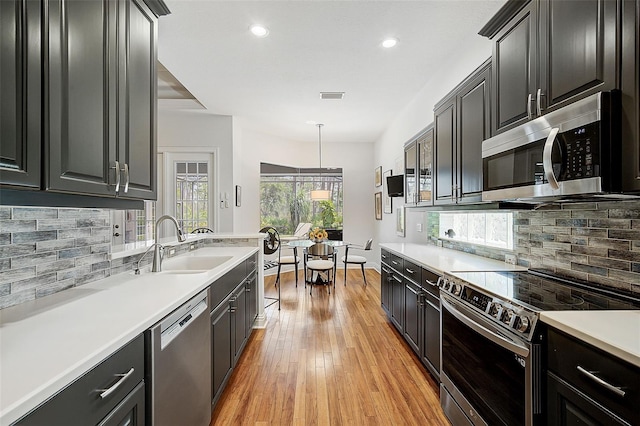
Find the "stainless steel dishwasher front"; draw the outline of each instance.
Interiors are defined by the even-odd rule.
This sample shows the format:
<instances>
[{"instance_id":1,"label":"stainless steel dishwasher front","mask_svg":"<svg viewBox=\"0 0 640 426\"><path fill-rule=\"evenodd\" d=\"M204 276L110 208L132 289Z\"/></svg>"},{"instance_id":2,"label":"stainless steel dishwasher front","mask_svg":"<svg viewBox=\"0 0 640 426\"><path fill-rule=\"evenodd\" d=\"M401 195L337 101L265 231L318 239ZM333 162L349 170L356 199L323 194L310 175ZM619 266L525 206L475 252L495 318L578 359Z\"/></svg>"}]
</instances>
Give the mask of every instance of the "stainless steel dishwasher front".
<instances>
[{"instance_id":1,"label":"stainless steel dishwasher front","mask_svg":"<svg viewBox=\"0 0 640 426\"><path fill-rule=\"evenodd\" d=\"M209 319L209 304L208 289L191 299L149 330L147 340L150 363L148 376L150 383L149 395L151 406L148 424L155 426L202 426L209 425L211 417L211 337Z\"/></svg>"}]
</instances>

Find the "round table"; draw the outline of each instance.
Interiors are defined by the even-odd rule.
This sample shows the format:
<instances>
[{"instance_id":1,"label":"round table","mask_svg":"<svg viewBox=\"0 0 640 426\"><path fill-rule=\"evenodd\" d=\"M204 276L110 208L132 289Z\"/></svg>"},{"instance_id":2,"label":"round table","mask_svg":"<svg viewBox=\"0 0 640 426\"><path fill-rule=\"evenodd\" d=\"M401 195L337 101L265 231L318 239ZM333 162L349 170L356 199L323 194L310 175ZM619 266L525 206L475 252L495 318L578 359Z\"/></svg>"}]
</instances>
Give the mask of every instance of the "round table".
<instances>
[{"instance_id":1,"label":"round table","mask_svg":"<svg viewBox=\"0 0 640 426\"><path fill-rule=\"evenodd\" d=\"M326 246L331 247L335 250L339 247L348 245L349 244L343 241L326 240L320 241L316 241L308 239L302 239L298 240L292 240L287 242L287 245L294 248L294 252L297 252L297 248L301 247L305 249L308 249L317 245L322 245ZM305 253L304 257L305 269L305 288L307 283L313 283L313 275L310 281L307 280L307 276L306 259L307 255ZM322 257L322 254L317 253L317 254L312 253L309 255L313 256ZM334 258L334 266L337 261L337 254ZM335 266L334 267L334 275L333 280L335 286ZM326 282L321 278L320 276L321 282Z\"/></svg>"}]
</instances>

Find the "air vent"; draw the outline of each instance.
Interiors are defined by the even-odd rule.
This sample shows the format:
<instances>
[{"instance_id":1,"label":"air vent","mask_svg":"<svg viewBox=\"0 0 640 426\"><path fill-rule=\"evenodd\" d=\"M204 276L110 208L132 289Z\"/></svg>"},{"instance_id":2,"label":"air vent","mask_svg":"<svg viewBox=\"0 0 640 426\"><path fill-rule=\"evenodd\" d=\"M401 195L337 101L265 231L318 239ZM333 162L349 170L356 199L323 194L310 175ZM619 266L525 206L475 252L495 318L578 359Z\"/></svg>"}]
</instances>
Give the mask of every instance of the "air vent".
<instances>
[{"instance_id":1,"label":"air vent","mask_svg":"<svg viewBox=\"0 0 640 426\"><path fill-rule=\"evenodd\" d=\"M345 92L320 92L320 98L324 100L341 100L344 98Z\"/></svg>"}]
</instances>

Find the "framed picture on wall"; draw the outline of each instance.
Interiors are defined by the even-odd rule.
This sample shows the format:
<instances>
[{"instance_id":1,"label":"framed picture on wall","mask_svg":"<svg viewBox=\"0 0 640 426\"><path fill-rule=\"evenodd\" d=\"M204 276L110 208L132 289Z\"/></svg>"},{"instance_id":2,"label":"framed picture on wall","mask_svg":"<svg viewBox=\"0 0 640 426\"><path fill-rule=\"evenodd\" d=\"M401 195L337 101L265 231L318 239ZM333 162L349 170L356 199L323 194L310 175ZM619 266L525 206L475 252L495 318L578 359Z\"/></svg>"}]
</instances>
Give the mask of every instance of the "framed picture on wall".
<instances>
[{"instance_id":1,"label":"framed picture on wall","mask_svg":"<svg viewBox=\"0 0 640 426\"><path fill-rule=\"evenodd\" d=\"M375 198L375 219L378 220L382 220L382 192L377 192L374 194Z\"/></svg>"},{"instance_id":2,"label":"framed picture on wall","mask_svg":"<svg viewBox=\"0 0 640 426\"><path fill-rule=\"evenodd\" d=\"M383 167L379 166L375 169L375 186L378 187L382 185L382 168Z\"/></svg>"},{"instance_id":3,"label":"framed picture on wall","mask_svg":"<svg viewBox=\"0 0 640 426\"><path fill-rule=\"evenodd\" d=\"M392 175L392 170L388 170L383 173L382 181L383 191L382 189L383 195L383 212L387 214L392 214L392 198L388 196L387 182L386 178Z\"/></svg>"},{"instance_id":4,"label":"framed picture on wall","mask_svg":"<svg viewBox=\"0 0 640 426\"><path fill-rule=\"evenodd\" d=\"M400 236L404 237L405 235L405 209L403 205L402 207L398 207L396 210L396 231L398 236Z\"/></svg>"}]
</instances>

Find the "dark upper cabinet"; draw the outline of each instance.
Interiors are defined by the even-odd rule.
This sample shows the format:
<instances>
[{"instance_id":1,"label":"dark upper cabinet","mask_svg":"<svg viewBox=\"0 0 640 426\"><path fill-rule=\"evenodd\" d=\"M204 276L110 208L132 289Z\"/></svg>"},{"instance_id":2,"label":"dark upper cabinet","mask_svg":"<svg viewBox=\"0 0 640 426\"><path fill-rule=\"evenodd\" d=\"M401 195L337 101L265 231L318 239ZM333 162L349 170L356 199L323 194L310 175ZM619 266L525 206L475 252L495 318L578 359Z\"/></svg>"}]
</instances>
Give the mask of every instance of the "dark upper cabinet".
<instances>
[{"instance_id":1,"label":"dark upper cabinet","mask_svg":"<svg viewBox=\"0 0 640 426\"><path fill-rule=\"evenodd\" d=\"M481 201L482 185L482 142L491 136L490 131L490 87L491 65L488 60L466 79L449 95L435 107L435 172L436 178L434 203L438 205L444 204L477 202Z\"/></svg>"},{"instance_id":2,"label":"dark upper cabinet","mask_svg":"<svg viewBox=\"0 0 640 426\"><path fill-rule=\"evenodd\" d=\"M40 1L32 0L9 0L0 2L0 181L4 185L35 188L40 188L41 158L41 118L40 114L41 102L41 14Z\"/></svg>"},{"instance_id":3,"label":"dark upper cabinet","mask_svg":"<svg viewBox=\"0 0 640 426\"><path fill-rule=\"evenodd\" d=\"M536 89L536 78L537 24L537 11L536 2L531 2L522 10L503 28L493 37L493 115L494 119L493 128L495 133L522 123L532 118L533 99Z\"/></svg>"},{"instance_id":4,"label":"dark upper cabinet","mask_svg":"<svg viewBox=\"0 0 640 426\"><path fill-rule=\"evenodd\" d=\"M53 0L48 3L48 52L47 56L48 80L48 101L44 107L48 125L45 130L47 175L46 190L101 195L115 195L115 185L109 184L116 181L116 170L110 171L110 162L115 159L116 124L115 107L117 81L116 47L115 42L118 2Z\"/></svg>"},{"instance_id":5,"label":"dark upper cabinet","mask_svg":"<svg viewBox=\"0 0 640 426\"><path fill-rule=\"evenodd\" d=\"M617 68L618 51L617 34L617 15L618 2L609 0L584 0L568 1L534 0L522 6L522 1L509 1L503 8L479 33L493 39L493 133L499 133L541 115L599 91L607 91L618 87Z\"/></svg>"},{"instance_id":6,"label":"dark upper cabinet","mask_svg":"<svg viewBox=\"0 0 640 426\"><path fill-rule=\"evenodd\" d=\"M63 0L37 1L2 1L2 70L1 79L2 101L2 133L0 157L0 181L5 187L18 189L26 187L45 190L49 197L39 196L48 206L57 203L50 195L56 193L66 196L84 195L122 199L122 203L145 199L156 199L156 157L157 97L156 93L157 15L169 13L162 1L150 0L77 1ZM70 198L58 198L61 203L75 203Z\"/></svg>"},{"instance_id":7,"label":"dark upper cabinet","mask_svg":"<svg viewBox=\"0 0 640 426\"><path fill-rule=\"evenodd\" d=\"M622 102L622 150L624 154L622 158L623 164L622 169L627 173L623 173L622 180L623 189L627 191L640 191L640 51L640 0L624 0L622 14L622 37L621 51L625 53L621 56L622 64L621 82Z\"/></svg>"},{"instance_id":8,"label":"dark upper cabinet","mask_svg":"<svg viewBox=\"0 0 640 426\"><path fill-rule=\"evenodd\" d=\"M119 115L119 122L123 124L119 130L117 157L123 173L123 190L118 195L129 198L156 199L157 195L156 176L156 155L157 148L156 121L157 89L156 91L157 19L142 0L126 0L121 10L121 20L128 24L119 32L119 45L125 47L120 49L120 62L119 75L123 84L119 85L120 94Z\"/></svg>"},{"instance_id":9,"label":"dark upper cabinet","mask_svg":"<svg viewBox=\"0 0 640 426\"><path fill-rule=\"evenodd\" d=\"M129 198L156 199L156 85L156 59L157 19L141 0L82 2L56 0L49 3L49 105L47 109L48 121L48 190ZM75 43L82 38L83 44Z\"/></svg>"},{"instance_id":10,"label":"dark upper cabinet","mask_svg":"<svg viewBox=\"0 0 640 426\"><path fill-rule=\"evenodd\" d=\"M412 205L432 205L432 182L433 160L433 146L434 142L433 127L434 126L430 125L407 143L404 149L405 173L405 203Z\"/></svg>"}]
</instances>

